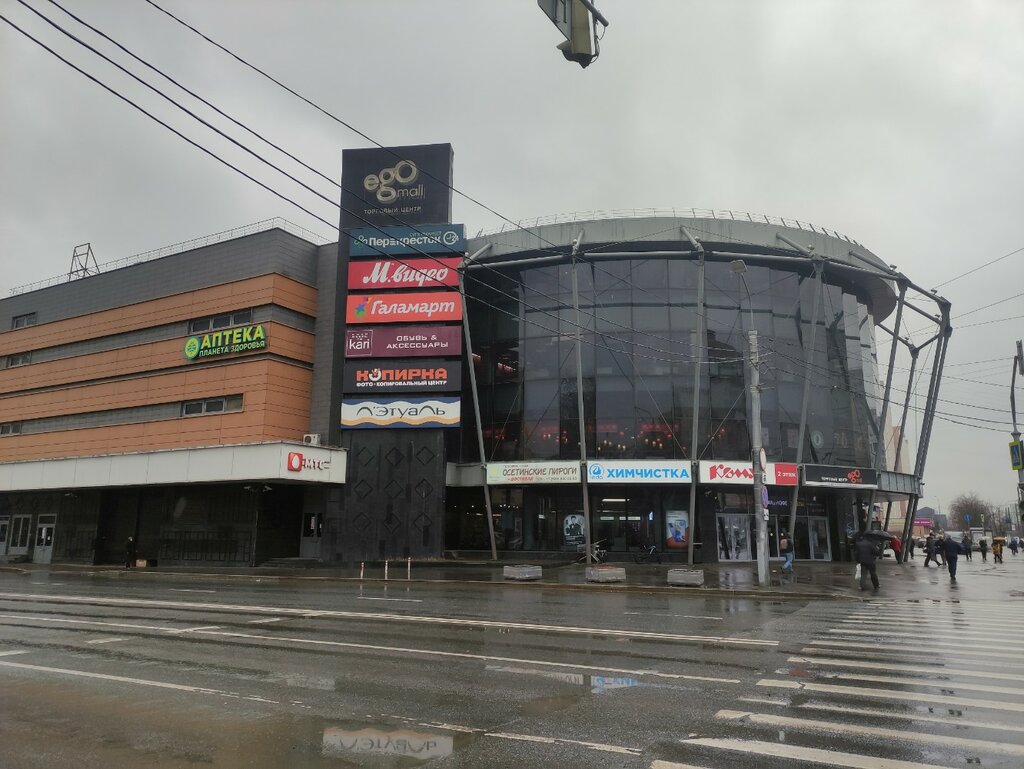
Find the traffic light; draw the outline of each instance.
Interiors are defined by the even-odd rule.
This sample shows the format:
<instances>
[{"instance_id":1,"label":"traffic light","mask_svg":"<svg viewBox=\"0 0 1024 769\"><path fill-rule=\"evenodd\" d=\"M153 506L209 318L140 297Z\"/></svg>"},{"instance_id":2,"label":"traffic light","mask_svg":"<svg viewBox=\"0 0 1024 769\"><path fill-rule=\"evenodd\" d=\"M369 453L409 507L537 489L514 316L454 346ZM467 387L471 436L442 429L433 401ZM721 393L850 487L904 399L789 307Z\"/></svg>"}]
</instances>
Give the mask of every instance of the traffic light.
<instances>
[{"instance_id":1,"label":"traffic light","mask_svg":"<svg viewBox=\"0 0 1024 769\"><path fill-rule=\"evenodd\" d=\"M569 27L567 34L567 40L557 46L567 60L576 62L585 69L596 57L594 46L593 23L590 12L581 0L570 0Z\"/></svg>"}]
</instances>

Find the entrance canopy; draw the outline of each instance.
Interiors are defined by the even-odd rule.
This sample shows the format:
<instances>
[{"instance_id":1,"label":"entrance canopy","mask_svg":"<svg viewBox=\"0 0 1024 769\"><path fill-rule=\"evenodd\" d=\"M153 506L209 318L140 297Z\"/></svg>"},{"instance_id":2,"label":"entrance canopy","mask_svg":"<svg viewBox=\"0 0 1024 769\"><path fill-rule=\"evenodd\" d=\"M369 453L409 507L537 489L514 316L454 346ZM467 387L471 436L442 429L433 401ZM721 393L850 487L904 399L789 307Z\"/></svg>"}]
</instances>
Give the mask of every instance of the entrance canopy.
<instances>
[{"instance_id":1,"label":"entrance canopy","mask_svg":"<svg viewBox=\"0 0 1024 769\"><path fill-rule=\"evenodd\" d=\"M276 480L280 482L344 484L346 478L347 454L345 450L285 442L180 449L123 454L76 457L0 464L0 492L166 485L190 483L238 482L252 480Z\"/></svg>"}]
</instances>

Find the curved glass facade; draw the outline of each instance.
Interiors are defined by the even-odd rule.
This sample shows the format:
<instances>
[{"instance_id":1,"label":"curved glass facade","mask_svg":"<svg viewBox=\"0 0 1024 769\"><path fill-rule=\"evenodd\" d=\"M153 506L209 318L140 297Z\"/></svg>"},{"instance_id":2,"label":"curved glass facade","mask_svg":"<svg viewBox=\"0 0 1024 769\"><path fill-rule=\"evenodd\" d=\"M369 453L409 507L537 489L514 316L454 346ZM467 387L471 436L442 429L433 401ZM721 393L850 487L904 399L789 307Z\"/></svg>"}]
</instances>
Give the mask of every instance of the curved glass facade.
<instances>
[{"instance_id":1,"label":"curved glass facade","mask_svg":"<svg viewBox=\"0 0 1024 769\"><path fill-rule=\"evenodd\" d=\"M756 328L760 350L762 437L770 461L795 462L803 395L805 349L810 343L815 282L808 262L790 269L758 265L752 256L742 279L731 273L728 262L707 260L705 277L706 339L699 386L698 445L691 446L695 343L698 324L698 263L693 257L637 254L631 258L582 260L575 265L579 300L579 325L574 307L572 264L515 265L507 262L493 268L474 269L465 283L487 461L579 459L576 327L582 327L582 376L587 455L593 459L750 459L745 361L749 325ZM818 315L803 462L873 467L881 400L872 321L866 299L826 272ZM477 456L473 426L469 419L463 433L465 457Z\"/></svg>"}]
</instances>

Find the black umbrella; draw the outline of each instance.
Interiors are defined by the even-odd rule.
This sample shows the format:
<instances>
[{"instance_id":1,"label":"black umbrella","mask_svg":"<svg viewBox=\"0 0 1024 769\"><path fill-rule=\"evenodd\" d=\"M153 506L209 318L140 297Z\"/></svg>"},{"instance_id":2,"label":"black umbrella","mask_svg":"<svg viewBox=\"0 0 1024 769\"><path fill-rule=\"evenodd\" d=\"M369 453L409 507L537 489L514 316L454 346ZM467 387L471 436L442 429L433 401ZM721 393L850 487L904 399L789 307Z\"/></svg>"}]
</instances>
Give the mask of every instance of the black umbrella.
<instances>
[{"instance_id":1,"label":"black umbrella","mask_svg":"<svg viewBox=\"0 0 1024 769\"><path fill-rule=\"evenodd\" d=\"M862 536L887 543L893 539L896 535L880 530L870 530L862 533Z\"/></svg>"}]
</instances>

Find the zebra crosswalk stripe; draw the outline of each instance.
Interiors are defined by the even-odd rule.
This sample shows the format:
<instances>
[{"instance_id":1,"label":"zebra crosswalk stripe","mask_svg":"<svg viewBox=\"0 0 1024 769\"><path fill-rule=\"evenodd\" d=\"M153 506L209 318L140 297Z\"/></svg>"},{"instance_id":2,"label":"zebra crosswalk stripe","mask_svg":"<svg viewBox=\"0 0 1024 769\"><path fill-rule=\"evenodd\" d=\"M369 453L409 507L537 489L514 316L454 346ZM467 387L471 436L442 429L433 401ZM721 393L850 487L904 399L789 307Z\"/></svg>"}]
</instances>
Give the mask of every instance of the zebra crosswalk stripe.
<instances>
[{"instance_id":1,"label":"zebra crosswalk stripe","mask_svg":"<svg viewBox=\"0 0 1024 769\"><path fill-rule=\"evenodd\" d=\"M952 767L871 756L838 752L783 743L727 738L697 738L684 740L684 744L732 751L755 755L759 757L769 756L817 763L847 769L954 769Z\"/></svg>"}]
</instances>

